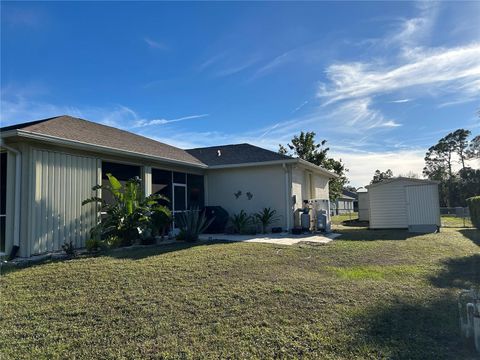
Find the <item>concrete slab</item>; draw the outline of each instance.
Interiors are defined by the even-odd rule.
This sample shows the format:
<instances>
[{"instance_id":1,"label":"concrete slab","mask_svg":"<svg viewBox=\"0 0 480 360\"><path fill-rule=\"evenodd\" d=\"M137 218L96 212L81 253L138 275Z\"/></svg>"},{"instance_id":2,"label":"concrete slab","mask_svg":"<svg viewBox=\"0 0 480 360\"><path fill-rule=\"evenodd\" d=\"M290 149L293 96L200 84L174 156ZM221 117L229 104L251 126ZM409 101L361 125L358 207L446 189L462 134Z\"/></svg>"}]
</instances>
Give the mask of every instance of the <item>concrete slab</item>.
<instances>
[{"instance_id":1,"label":"concrete slab","mask_svg":"<svg viewBox=\"0 0 480 360\"><path fill-rule=\"evenodd\" d=\"M308 242L326 244L330 242L341 234L329 233L331 234L310 234L294 235L287 233L281 233L279 234L266 234L248 235L226 234L204 234L200 235L200 240L207 241L212 241L216 240L238 242L247 242L266 243L284 245L293 245L302 242Z\"/></svg>"}]
</instances>

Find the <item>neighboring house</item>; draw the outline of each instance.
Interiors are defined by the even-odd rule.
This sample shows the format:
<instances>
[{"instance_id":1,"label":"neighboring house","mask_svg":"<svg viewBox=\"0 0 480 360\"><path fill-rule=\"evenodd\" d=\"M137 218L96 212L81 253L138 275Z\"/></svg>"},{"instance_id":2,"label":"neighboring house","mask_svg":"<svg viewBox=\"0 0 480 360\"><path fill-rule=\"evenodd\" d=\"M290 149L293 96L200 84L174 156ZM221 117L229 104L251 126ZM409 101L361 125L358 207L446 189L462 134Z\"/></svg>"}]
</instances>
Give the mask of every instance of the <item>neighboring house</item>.
<instances>
[{"instance_id":1,"label":"neighboring house","mask_svg":"<svg viewBox=\"0 0 480 360\"><path fill-rule=\"evenodd\" d=\"M343 189L342 192L343 195L354 199L353 202L353 211L356 212L358 211L358 194L356 191L352 191L347 189Z\"/></svg>"},{"instance_id":2,"label":"neighboring house","mask_svg":"<svg viewBox=\"0 0 480 360\"><path fill-rule=\"evenodd\" d=\"M343 194L338 198L337 198L331 209L332 213L335 215L345 214L354 212L354 202L357 200L354 198Z\"/></svg>"},{"instance_id":3,"label":"neighboring house","mask_svg":"<svg viewBox=\"0 0 480 360\"><path fill-rule=\"evenodd\" d=\"M374 229L397 228L407 228L412 232L432 232L437 230L440 225L440 214L438 184L436 181L424 180L401 177L397 177L366 186L367 193L370 228Z\"/></svg>"},{"instance_id":4,"label":"neighboring house","mask_svg":"<svg viewBox=\"0 0 480 360\"><path fill-rule=\"evenodd\" d=\"M106 174L111 173L123 182L135 176L142 177L145 194L160 193L170 198L172 210L176 213L194 207L220 205L231 214L241 211L256 212L267 206L275 209L280 217L276 225L288 230L292 227L295 209L302 207L303 200L316 199L328 199L328 181L337 175L303 160L286 156L248 144L231 145L184 150L122 130L69 116L60 116L1 128L1 222L1 250L8 254L14 245L19 246L19 255L24 257L59 250L64 243L71 241L77 247L83 247L91 229L97 220L97 212L94 204L81 206L83 200L94 195L92 186L107 181Z\"/></svg>"}]
</instances>

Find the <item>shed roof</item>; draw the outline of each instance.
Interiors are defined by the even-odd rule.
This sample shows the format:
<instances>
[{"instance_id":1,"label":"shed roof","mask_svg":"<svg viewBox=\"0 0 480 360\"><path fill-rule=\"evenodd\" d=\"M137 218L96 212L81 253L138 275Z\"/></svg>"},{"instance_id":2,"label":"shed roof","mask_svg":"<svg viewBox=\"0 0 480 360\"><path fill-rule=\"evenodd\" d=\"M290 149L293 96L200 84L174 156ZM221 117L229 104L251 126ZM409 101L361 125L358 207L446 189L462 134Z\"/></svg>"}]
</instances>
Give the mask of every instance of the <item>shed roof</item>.
<instances>
[{"instance_id":1,"label":"shed roof","mask_svg":"<svg viewBox=\"0 0 480 360\"><path fill-rule=\"evenodd\" d=\"M369 189L380 186L400 181L408 181L420 184L440 184L438 183L440 182L426 179L419 179L404 177L394 177L396 178L392 178L384 180L380 182L368 185L365 188Z\"/></svg>"}]
</instances>

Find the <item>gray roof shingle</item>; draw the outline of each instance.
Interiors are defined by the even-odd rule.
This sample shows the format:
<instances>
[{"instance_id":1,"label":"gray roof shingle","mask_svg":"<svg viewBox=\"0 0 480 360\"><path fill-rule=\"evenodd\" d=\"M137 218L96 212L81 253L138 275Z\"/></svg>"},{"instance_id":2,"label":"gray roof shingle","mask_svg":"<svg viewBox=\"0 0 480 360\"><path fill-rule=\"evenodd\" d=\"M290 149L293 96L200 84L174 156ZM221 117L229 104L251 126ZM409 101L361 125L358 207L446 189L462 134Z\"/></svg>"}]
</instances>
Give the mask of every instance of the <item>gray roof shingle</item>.
<instances>
[{"instance_id":1,"label":"gray roof shingle","mask_svg":"<svg viewBox=\"0 0 480 360\"><path fill-rule=\"evenodd\" d=\"M178 161L194 165L205 165L199 160L184 150L167 144L126 131L82 119L64 115L56 117L0 128L1 132L12 130L17 130L30 133L55 137L62 139L121 150L171 160Z\"/></svg>"},{"instance_id":2,"label":"gray roof shingle","mask_svg":"<svg viewBox=\"0 0 480 360\"><path fill-rule=\"evenodd\" d=\"M225 145L190 149L185 150L190 154L209 166L232 165L239 164L274 161L292 159L292 157L284 155L246 143L241 144Z\"/></svg>"}]
</instances>

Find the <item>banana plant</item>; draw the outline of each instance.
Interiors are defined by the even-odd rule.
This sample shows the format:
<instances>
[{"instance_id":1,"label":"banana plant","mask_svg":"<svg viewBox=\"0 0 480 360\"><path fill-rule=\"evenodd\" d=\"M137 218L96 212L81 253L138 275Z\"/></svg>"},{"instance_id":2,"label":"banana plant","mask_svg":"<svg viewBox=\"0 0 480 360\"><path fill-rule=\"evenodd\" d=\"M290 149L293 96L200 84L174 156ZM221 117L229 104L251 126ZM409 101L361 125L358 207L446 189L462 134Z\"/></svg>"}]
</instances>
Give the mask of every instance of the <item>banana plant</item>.
<instances>
[{"instance_id":1,"label":"banana plant","mask_svg":"<svg viewBox=\"0 0 480 360\"><path fill-rule=\"evenodd\" d=\"M141 187L141 179L137 177L129 180L123 186L119 180L109 173L107 177L109 181L106 185L97 185L92 188L93 191L101 190L109 192L113 198L113 203L108 203L102 199L95 196L83 201L82 205L93 203L97 204L99 211L104 214L97 224L91 231L92 237L96 237L105 238L109 236L118 236L121 240L123 245L129 245L138 238L139 234L151 225L152 214L161 213L166 217L171 219L171 212L167 207L158 204L159 200L169 200L161 195L151 195L145 198Z\"/></svg>"}]
</instances>

